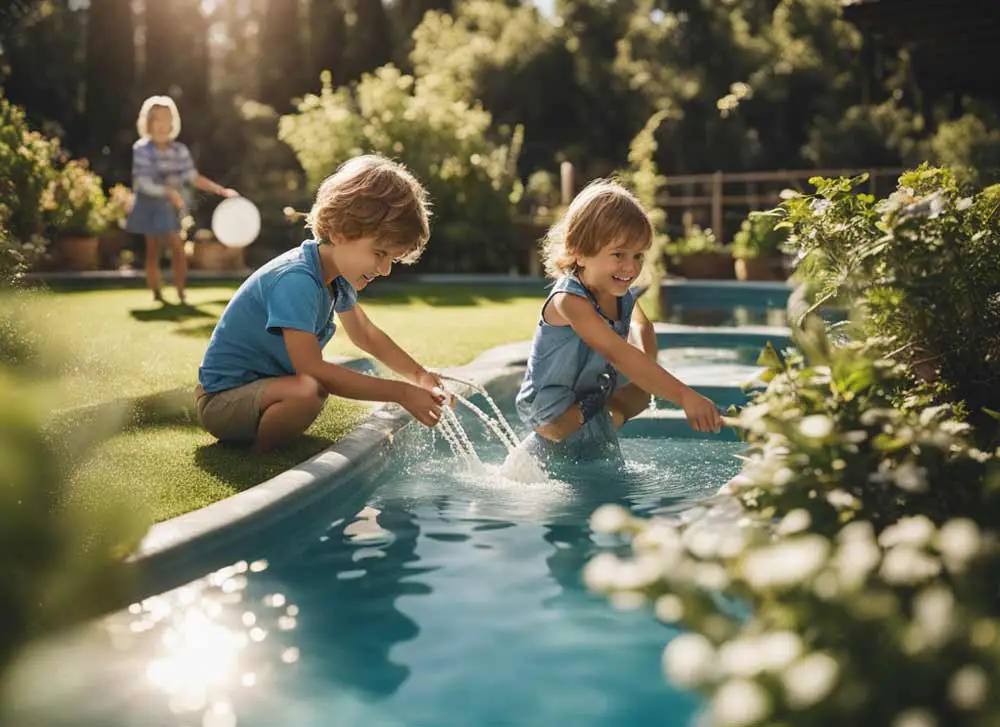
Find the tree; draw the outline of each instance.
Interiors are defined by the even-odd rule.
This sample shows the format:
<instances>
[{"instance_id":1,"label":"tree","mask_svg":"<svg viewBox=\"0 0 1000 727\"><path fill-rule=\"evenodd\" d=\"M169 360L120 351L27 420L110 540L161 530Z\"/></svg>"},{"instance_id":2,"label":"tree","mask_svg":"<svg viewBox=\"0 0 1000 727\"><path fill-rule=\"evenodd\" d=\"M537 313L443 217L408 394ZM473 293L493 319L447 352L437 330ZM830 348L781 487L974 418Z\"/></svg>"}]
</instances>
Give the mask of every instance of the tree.
<instances>
[{"instance_id":1,"label":"tree","mask_svg":"<svg viewBox=\"0 0 1000 727\"><path fill-rule=\"evenodd\" d=\"M128 161L124 158L129 138L134 135L131 122L135 113L135 55L133 14L130 0L91 0L87 14L85 84L86 150L97 173L114 181L119 181L126 176Z\"/></svg>"},{"instance_id":2,"label":"tree","mask_svg":"<svg viewBox=\"0 0 1000 727\"><path fill-rule=\"evenodd\" d=\"M350 9L347 16L347 23L349 30L349 55L347 81L355 81L365 73L371 72L392 60L393 52L391 26L383 0L350 0Z\"/></svg>"},{"instance_id":3,"label":"tree","mask_svg":"<svg viewBox=\"0 0 1000 727\"><path fill-rule=\"evenodd\" d=\"M260 100L281 112L290 110L292 98L306 91L303 69L303 40L300 27L299 0L268 0L265 11L261 30L260 67ZM326 4L320 1L313 5Z\"/></svg>"},{"instance_id":4,"label":"tree","mask_svg":"<svg viewBox=\"0 0 1000 727\"><path fill-rule=\"evenodd\" d=\"M343 0L312 0L310 9L311 47L311 61L312 73L309 86L316 84L322 71L330 71L334 84L339 85L348 81L350 70L347 65L347 37L346 14Z\"/></svg>"}]
</instances>

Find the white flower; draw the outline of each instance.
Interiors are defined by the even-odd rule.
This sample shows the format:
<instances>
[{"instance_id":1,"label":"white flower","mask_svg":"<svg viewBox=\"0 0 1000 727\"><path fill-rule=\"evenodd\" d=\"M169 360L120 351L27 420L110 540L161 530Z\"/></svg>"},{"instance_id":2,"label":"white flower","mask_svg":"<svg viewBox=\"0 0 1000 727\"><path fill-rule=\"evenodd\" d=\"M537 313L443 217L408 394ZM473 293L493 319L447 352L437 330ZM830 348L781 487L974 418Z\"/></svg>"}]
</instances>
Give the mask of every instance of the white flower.
<instances>
[{"instance_id":1,"label":"white flower","mask_svg":"<svg viewBox=\"0 0 1000 727\"><path fill-rule=\"evenodd\" d=\"M804 436L815 439L821 439L827 437L833 430L833 421L829 416L820 414L804 417L799 424L800 431Z\"/></svg>"},{"instance_id":2,"label":"white flower","mask_svg":"<svg viewBox=\"0 0 1000 727\"><path fill-rule=\"evenodd\" d=\"M814 652L806 656L786 669L781 675L781 679L789 706L795 709L803 709L818 703L829 695L836 683L840 669L837 660L825 652Z\"/></svg>"},{"instance_id":3,"label":"white flower","mask_svg":"<svg viewBox=\"0 0 1000 727\"><path fill-rule=\"evenodd\" d=\"M882 555L872 536L868 537L854 537L843 540L834 558L841 582L849 589L859 588L864 582L868 575L878 564Z\"/></svg>"},{"instance_id":4,"label":"white flower","mask_svg":"<svg viewBox=\"0 0 1000 727\"><path fill-rule=\"evenodd\" d=\"M800 583L815 573L822 565L829 551L829 543L824 537L817 535L805 535L771 546L758 549L747 555L742 565L743 575L752 587L765 589L785 587Z\"/></svg>"},{"instance_id":5,"label":"white flower","mask_svg":"<svg viewBox=\"0 0 1000 727\"><path fill-rule=\"evenodd\" d=\"M611 504L606 504L601 506L591 515L590 522L591 529L596 533L617 533L624 529L631 521L631 516L625 508L619 505Z\"/></svg>"},{"instance_id":6,"label":"white flower","mask_svg":"<svg viewBox=\"0 0 1000 727\"><path fill-rule=\"evenodd\" d=\"M717 724L739 727L756 723L762 721L770 714L771 708L769 697L763 688L755 682L743 679L734 679L725 683L714 695L711 706L712 716Z\"/></svg>"},{"instance_id":7,"label":"white flower","mask_svg":"<svg viewBox=\"0 0 1000 727\"><path fill-rule=\"evenodd\" d=\"M955 602L952 592L944 586L932 586L923 590L915 597L913 605L913 627L920 631L923 642L928 646L934 648L942 646L951 632L953 627Z\"/></svg>"},{"instance_id":8,"label":"white flower","mask_svg":"<svg viewBox=\"0 0 1000 727\"><path fill-rule=\"evenodd\" d=\"M783 536L792 535L807 530L811 523L811 517L807 510L797 508L788 513L782 520L777 529L777 533Z\"/></svg>"},{"instance_id":9,"label":"white flower","mask_svg":"<svg viewBox=\"0 0 1000 727\"><path fill-rule=\"evenodd\" d=\"M903 518L883 531L879 537L878 541L881 546L887 548L902 544L919 547L927 544L935 534L935 526L925 515L916 516Z\"/></svg>"},{"instance_id":10,"label":"white flower","mask_svg":"<svg viewBox=\"0 0 1000 727\"><path fill-rule=\"evenodd\" d=\"M967 665L956 672L949 682L948 689L948 695L954 705L961 709L975 709L981 706L987 695L989 688L989 682L986 674L982 668L977 665Z\"/></svg>"},{"instance_id":11,"label":"white flower","mask_svg":"<svg viewBox=\"0 0 1000 727\"><path fill-rule=\"evenodd\" d=\"M827 501L830 505L839 510L858 509L860 504L857 498L844 490L837 489L831 491L826 494Z\"/></svg>"},{"instance_id":12,"label":"white flower","mask_svg":"<svg viewBox=\"0 0 1000 727\"><path fill-rule=\"evenodd\" d=\"M674 623L680 621L684 614L684 610L683 603L680 598L672 594L667 594L658 598L655 603L655 612L657 617L662 621L666 623Z\"/></svg>"},{"instance_id":13,"label":"white flower","mask_svg":"<svg viewBox=\"0 0 1000 727\"><path fill-rule=\"evenodd\" d=\"M893 476L895 483L899 488L909 492L920 492L925 490L927 486L926 468L919 467L910 461L906 461L896 467Z\"/></svg>"},{"instance_id":14,"label":"white flower","mask_svg":"<svg viewBox=\"0 0 1000 727\"><path fill-rule=\"evenodd\" d=\"M914 585L937 575L940 571L940 562L924 553L907 546L898 546L888 551L881 564L880 573L887 583L894 585Z\"/></svg>"},{"instance_id":15,"label":"white flower","mask_svg":"<svg viewBox=\"0 0 1000 727\"><path fill-rule=\"evenodd\" d=\"M772 671L779 671L800 656L802 649L802 642L798 635L790 631L778 631L763 635L760 640L762 657L766 669Z\"/></svg>"},{"instance_id":16,"label":"white flower","mask_svg":"<svg viewBox=\"0 0 1000 727\"><path fill-rule=\"evenodd\" d=\"M794 478L794 473L789 467L782 467L776 471L771 480L772 484L778 487L782 487L789 483Z\"/></svg>"},{"instance_id":17,"label":"white flower","mask_svg":"<svg viewBox=\"0 0 1000 727\"><path fill-rule=\"evenodd\" d=\"M718 650L718 664L721 670L729 676L746 677L752 677L762 672L765 667L759 642L754 638L746 638L734 639L723 644Z\"/></svg>"},{"instance_id":18,"label":"white flower","mask_svg":"<svg viewBox=\"0 0 1000 727\"><path fill-rule=\"evenodd\" d=\"M943 525L938 532L937 541L938 547L947 566L954 571L960 571L964 569L968 561L979 552L981 545L981 538L979 529L974 521L965 518L951 519Z\"/></svg>"},{"instance_id":19,"label":"white flower","mask_svg":"<svg viewBox=\"0 0 1000 727\"><path fill-rule=\"evenodd\" d=\"M712 645L704 636L694 633L686 633L676 637L666 647L663 654L663 665L665 673L672 683L682 688L697 688L711 678L715 669L715 650Z\"/></svg>"},{"instance_id":20,"label":"white flower","mask_svg":"<svg viewBox=\"0 0 1000 727\"><path fill-rule=\"evenodd\" d=\"M932 714L923 709L911 708L898 714L891 724L891 727L937 727L937 723Z\"/></svg>"},{"instance_id":21,"label":"white flower","mask_svg":"<svg viewBox=\"0 0 1000 727\"><path fill-rule=\"evenodd\" d=\"M600 592L609 591L616 585L618 571L622 562L615 555L608 553L600 553L586 564L583 571L583 580L590 589Z\"/></svg>"}]
</instances>

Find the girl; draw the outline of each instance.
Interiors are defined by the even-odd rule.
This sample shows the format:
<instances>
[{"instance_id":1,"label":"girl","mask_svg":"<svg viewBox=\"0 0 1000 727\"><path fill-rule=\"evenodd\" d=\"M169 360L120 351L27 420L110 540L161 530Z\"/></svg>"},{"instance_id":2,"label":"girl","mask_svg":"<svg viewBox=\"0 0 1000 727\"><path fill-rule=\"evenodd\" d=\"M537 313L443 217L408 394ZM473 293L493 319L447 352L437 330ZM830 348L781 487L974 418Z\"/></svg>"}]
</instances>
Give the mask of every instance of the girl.
<instances>
[{"instance_id":1,"label":"girl","mask_svg":"<svg viewBox=\"0 0 1000 727\"><path fill-rule=\"evenodd\" d=\"M653 236L652 224L636 198L616 182L597 180L582 191L571 204L564 218L549 231L542 250L545 269L556 280L543 306L530 353L526 375L517 398L518 414L534 431L526 443L527 449L547 461L552 454L579 459L620 455L616 430L647 407L651 394L680 405L694 430L719 432L722 422L715 404L658 366L655 332L637 303L636 283Z\"/></svg>"},{"instance_id":2,"label":"girl","mask_svg":"<svg viewBox=\"0 0 1000 727\"><path fill-rule=\"evenodd\" d=\"M156 301L163 302L159 261L161 245L171 247L173 278L181 304L185 304L186 258L180 234L182 217L189 204L185 197L190 195L190 186L225 197L237 196L237 191L222 186L198 173L187 147L176 140L181 128L180 115L174 102L169 96L151 96L144 101L138 116L137 127L140 138L133 146L133 184L135 203L125 227L130 232L144 235L146 243L146 282Z\"/></svg>"}]
</instances>

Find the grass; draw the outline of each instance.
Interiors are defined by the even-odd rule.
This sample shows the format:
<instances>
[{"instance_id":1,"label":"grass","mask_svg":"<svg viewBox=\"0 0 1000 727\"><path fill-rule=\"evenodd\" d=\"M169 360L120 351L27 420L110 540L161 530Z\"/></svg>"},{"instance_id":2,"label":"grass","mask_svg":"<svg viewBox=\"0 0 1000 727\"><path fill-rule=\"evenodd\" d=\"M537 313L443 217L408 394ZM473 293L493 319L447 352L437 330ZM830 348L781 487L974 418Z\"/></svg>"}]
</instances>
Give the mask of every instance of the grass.
<instances>
[{"instance_id":1,"label":"grass","mask_svg":"<svg viewBox=\"0 0 1000 727\"><path fill-rule=\"evenodd\" d=\"M36 394L65 409L94 406L124 399L157 401L164 392L195 386L198 365L215 323L235 287L192 287L188 306L155 304L146 290L55 291L30 295L26 307L35 332L49 344L54 342L68 351L55 382L39 381ZM332 398L315 424L293 449L264 457L248 458L244 449L220 445L194 422L188 405L148 406L123 432L99 444L75 475L75 497L84 505L93 499L130 497L145 505L152 520L162 520L201 507L264 481L335 443L363 418L369 407L357 402ZM364 293L361 302L370 318L424 365L441 368L465 363L487 348L532 336L541 297L507 289L394 285ZM340 331L326 350L326 354L362 355ZM81 417L75 426L88 426L85 415Z\"/></svg>"}]
</instances>

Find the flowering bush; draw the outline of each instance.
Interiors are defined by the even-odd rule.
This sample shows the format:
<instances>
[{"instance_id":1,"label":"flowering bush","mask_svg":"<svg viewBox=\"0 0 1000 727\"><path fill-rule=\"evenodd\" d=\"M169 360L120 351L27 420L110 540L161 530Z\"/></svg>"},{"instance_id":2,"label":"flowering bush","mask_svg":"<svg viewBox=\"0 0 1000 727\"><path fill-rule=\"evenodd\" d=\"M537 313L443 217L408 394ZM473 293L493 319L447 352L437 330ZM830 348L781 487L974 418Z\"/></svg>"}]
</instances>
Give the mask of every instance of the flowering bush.
<instances>
[{"instance_id":1,"label":"flowering bush","mask_svg":"<svg viewBox=\"0 0 1000 727\"><path fill-rule=\"evenodd\" d=\"M104 231L110 226L108 200L102 186L102 179L90 170L86 160L70 160L56 175L49 184L41 198L41 203L48 225L57 233L70 236L92 236Z\"/></svg>"},{"instance_id":2,"label":"flowering bush","mask_svg":"<svg viewBox=\"0 0 1000 727\"><path fill-rule=\"evenodd\" d=\"M634 518L618 506L604 506L591 518L594 530L623 535L632 549L626 558L603 552L586 565L585 580L592 589L609 594L620 607L637 607L649 601L662 621L692 629L667 644L662 664L667 676L678 687L698 690L709 698L708 725L734 725L938 727L986 726L1000 718L1000 621L996 617L996 589L1000 560L995 536L968 519L954 519L937 526L923 516L902 519L878 535L870 522L854 521L832 538L810 531L811 520L807 510L790 511L773 530L761 519L745 519L716 531L699 519L686 525Z\"/></svg>"},{"instance_id":3,"label":"flowering bush","mask_svg":"<svg viewBox=\"0 0 1000 727\"><path fill-rule=\"evenodd\" d=\"M734 492L746 507L772 518L799 508L809 514L813 532L831 536L846 522L863 517L879 531L905 515L924 514L936 522L959 513L988 522L1000 521L992 491L994 460L969 442L970 426L956 419L948 405L929 406L918 397L911 397L907 367L880 355L885 342L877 339L832 346L818 320L813 318L793 339L802 354L788 360L769 349L761 361L770 365L763 378L770 380L767 390L756 395L749 406L740 412L738 423L751 447Z\"/></svg>"}]
</instances>

